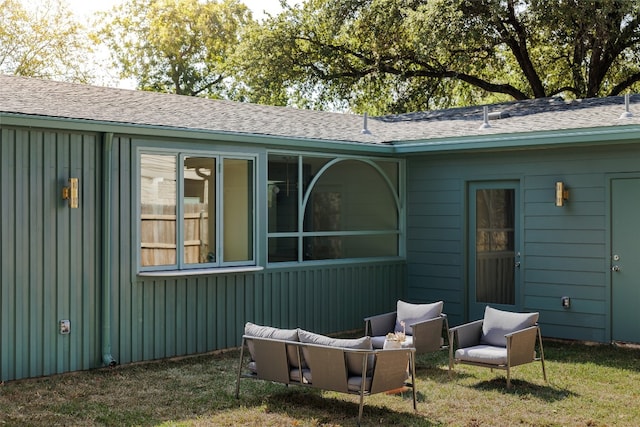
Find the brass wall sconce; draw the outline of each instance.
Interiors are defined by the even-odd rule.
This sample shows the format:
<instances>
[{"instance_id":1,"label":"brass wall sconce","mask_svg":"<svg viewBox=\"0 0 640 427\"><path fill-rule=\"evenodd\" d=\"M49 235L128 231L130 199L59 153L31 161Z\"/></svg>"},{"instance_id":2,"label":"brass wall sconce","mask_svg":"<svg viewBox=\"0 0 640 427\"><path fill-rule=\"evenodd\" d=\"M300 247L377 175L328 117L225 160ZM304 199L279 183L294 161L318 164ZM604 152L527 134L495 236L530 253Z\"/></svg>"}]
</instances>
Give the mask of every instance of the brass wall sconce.
<instances>
[{"instance_id":1,"label":"brass wall sconce","mask_svg":"<svg viewBox=\"0 0 640 427\"><path fill-rule=\"evenodd\" d=\"M560 182L556 182L555 188L556 190L555 195L556 193L555 202L555 206L560 207L564 206L565 201L567 201L569 196L569 192L565 185L562 181L558 181Z\"/></svg>"},{"instance_id":2,"label":"brass wall sconce","mask_svg":"<svg viewBox=\"0 0 640 427\"><path fill-rule=\"evenodd\" d=\"M71 208L78 208L78 178L69 178L68 182L70 186L66 187L63 187L62 196L63 200L68 200L69 206Z\"/></svg>"}]
</instances>

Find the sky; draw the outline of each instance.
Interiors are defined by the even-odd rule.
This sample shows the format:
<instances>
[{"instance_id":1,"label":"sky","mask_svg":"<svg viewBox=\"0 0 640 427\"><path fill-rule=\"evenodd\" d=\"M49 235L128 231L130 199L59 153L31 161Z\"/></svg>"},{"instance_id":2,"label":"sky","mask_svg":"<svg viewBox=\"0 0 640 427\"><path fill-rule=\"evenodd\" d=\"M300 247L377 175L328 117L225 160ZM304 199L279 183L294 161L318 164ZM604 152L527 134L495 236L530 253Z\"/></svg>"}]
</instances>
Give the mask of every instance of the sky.
<instances>
[{"instance_id":1,"label":"sky","mask_svg":"<svg viewBox=\"0 0 640 427\"><path fill-rule=\"evenodd\" d=\"M126 0L66 0L71 10L81 17L91 16L95 11L102 10L107 10L114 6L121 3ZM254 18L259 20L264 17L264 11L274 15L282 11L279 0L239 0L250 8L252 11ZM303 0L288 0L287 3L291 5L301 3ZM27 4L31 0L26 0Z\"/></svg>"},{"instance_id":2,"label":"sky","mask_svg":"<svg viewBox=\"0 0 640 427\"><path fill-rule=\"evenodd\" d=\"M127 0L65 0L70 10L74 12L79 18L90 18L95 12L108 10ZM275 15L282 11L279 0L239 0L243 3L252 11L254 19L261 20L265 17L265 12L272 15ZM116 73L109 65L96 65L99 70L96 83L108 86L115 86L128 89L136 88L134 80L120 80L115 77ZM107 64L108 52L96 52L95 59L101 64ZM286 0L289 5L301 4L304 0ZM23 0L23 4L27 5L38 0Z\"/></svg>"}]
</instances>

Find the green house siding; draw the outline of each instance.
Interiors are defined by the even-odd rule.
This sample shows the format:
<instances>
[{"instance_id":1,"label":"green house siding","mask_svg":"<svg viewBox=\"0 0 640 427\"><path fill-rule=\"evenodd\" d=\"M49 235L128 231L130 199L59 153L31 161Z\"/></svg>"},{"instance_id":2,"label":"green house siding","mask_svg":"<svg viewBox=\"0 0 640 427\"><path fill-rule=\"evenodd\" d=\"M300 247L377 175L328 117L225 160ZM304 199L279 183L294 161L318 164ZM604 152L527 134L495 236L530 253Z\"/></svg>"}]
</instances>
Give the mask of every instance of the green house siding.
<instances>
[{"instance_id":1,"label":"green house siding","mask_svg":"<svg viewBox=\"0 0 640 427\"><path fill-rule=\"evenodd\" d=\"M290 267L267 267L261 272L154 278L137 275L136 255L137 239L136 158L139 148L176 148L176 141L135 139L117 135L114 140L113 215L113 232L120 244L113 244L112 275L116 280L112 295L113 340L112 351L119 364L205 352L239 346L245 322L291 328L300 327L320 333L329 333L362 328L364 316L393 309L397 299L404 295L406 279L406 265L404 261L361 263L331 262ZM239 148L196 141L180 141L180 149L201 150L239 150ZM244 147L243 151L256 153L262 162L266 161L266 150ZM266 249L266 233L258 231L257 244ZM267 205L264 196L259 183L258 206ZM258 176L265 175L263 163L258 166ZM265 253L261 252L261 264L266 260ZM261 229L266 230L264 222Z\"/></svg>"},{"instance_id":2,"label":"green house siding","mask_svg":"<svg viewBox=\"0 0 640 427\"><path fill-rule=\"evenodd\" d=\"M467 219L467 184L473 182L509 180L519 181L521 196L521 299L515 303L522 310L540 311L544 336L606 342L610 340L610 263L609 186L611 177L640 173L640 150L631 146L619 146L611 142L610 146L585 149L559 149L429 156L413 156L407 160L408 298L433 299L443 298L452 324L458 324L468 320L465 304L468 284ZM570 190L569 200L563 208L554 205L554 183L562 180ZM571 296L571 310L561 307L561 296Z\"/></svg>"},{"instance_id":3,"label":"green house siding","mask_svg":"<svg viewBox=\"0 0 640 427\"><path fill-rule=\"evenodd\" d=\"M129 136L117 136L113 139L111 183L103 182L103 164L104 134L44 130L2 126L0 136L0 187L2 193L0 231L0 381L11 380L102 367L105 338L115 360L121 364L206 352L239 346L245 321L284 327L302 327L322 334L364 328L363 317L393 309L397 299L405 295L406 263L403 259L374 262L323 262L276 268L268 267L259 272L154 278L137 275L137 242L136 149ZM73 210L62 197L62 191L71 176L79 179L79 207ZM103 214L111 218L110 265L103 265ZM110 304L104 305L104 268L109 268ZM214 143L190 140L183 144L200 149L218 149ZM266 152L264 148L258 155L262 162L258 174L265 179ZM60 320L70 320L70 334L60 334ZM104 206L104 191L111 191L111 207ZM266 249L266 233L261 233L257 243ZM175 149L175 142L164 140L159 145ZM258 218L262 231L266 230L265 220ZM264 196L260 195L257 202L266 206ZM258 265L263 265L267 255L263 253ZM103 318L109 319L108 329L104 327ZM103 314L104 307L109 307L108 317Z\"/></svg>"},{"instance_id":4,"label":"green house siding","mask_svg":"<svg viewBox=\"0 0 640 427\"><path fill-rule=\"evenodd\" d=\"M464 247L463 182L456 176L439 175L448 168L439 169L429 162L417 158L413 158L407 162L407 225L408 293L410 300L423 301L446 300L445 311L452 321L458 323L462 316L464 304L463 286L464 264Z\"/></svg>"},{"instance_id":5,"label":"green house siding","mask_svg":"<svg viewBox=\"0 0 640 427\"><path fill-rule=\"evenodd\" d=\"M287 328L299 327L321 333L330 333L363 328L363 318L373 313L384 312L394 308L396 300L403 294L404 266L396 263L381 263L376 265L362 264L265 271L261 273L223 275L177 279L149 280L120 284L118 301L114 310L114 327L118 332L112 345L113 351L120 363L126 363L206 352L214 350L240 346L245 321Z\"/></svg>"},{"instance_id":6,"label":"green house siding","mask_svg":"<svg viewBox=\"0 0 640 427\"><path fill-rule=\"evenodd\" d=\"M62 372L86 369L96 366L100 351L98 296L100 269L99 225L95 220L101 213L99 176L100 168L95 135L2 127L0 141L0 186L2 197L0 227L0 285L0 380L38 376ZM80 184L79 191L80 209L71 209L61 195L69 177L78 177ZM66 336L59 333L59 320L70 320L72 332Z\"/></svg>"}]
</instances>

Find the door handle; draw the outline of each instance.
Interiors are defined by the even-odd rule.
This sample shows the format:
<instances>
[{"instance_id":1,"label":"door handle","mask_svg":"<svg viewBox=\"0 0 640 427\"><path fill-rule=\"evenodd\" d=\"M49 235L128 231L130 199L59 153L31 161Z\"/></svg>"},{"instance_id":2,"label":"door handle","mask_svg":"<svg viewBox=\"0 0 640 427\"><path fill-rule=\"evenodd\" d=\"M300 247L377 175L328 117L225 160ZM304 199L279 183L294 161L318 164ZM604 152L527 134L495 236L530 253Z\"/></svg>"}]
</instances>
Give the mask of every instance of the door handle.
<instances>
[{"instance_id":1,"label":"door handle","mask_svg":"<svg viewBox=\"0 0 640 427\"><path fill-rule=\"evenodd\" d=\"M618 265L614 265L611 267L611 271L614 272L618 272L620 271L620 267Z\"/></svg>"}]
</instances>

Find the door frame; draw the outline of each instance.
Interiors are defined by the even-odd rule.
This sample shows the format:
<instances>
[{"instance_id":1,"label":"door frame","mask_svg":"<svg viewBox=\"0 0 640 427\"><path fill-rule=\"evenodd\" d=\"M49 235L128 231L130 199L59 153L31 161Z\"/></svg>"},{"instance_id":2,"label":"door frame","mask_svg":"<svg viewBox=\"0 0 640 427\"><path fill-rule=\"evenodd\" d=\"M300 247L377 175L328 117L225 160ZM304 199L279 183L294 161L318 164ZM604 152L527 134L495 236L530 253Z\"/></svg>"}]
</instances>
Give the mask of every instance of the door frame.
<instances>
[{"instance_id":1,"label":"door frame","mask_svg":"<svg viewBox=\"0 0 640 427\"><path fill-rule=\"evenodd\" d=\"M522 180L518 178L506 178L502 179L467 180L466 211L466 287L464 295L465 309L464 315L467 321L481 319L485 309L479 306L489 305L482 303L475 303L475 274L476 270L475 261L475 224L476 220L475 191L479 189L514 189L514 251L518 265L515 269L514 288L514 305L490 304L494 308L519 311L522 306L522 291L523 277L522 270L523 252L522 247L523 241L522 194Z\"/></svg>"},{"instance_id":2,"label":"door frame","mask_svg":"<svg viewBox=\"0 0 640 427\"><path fill-rule=\"evenodd\" d=\"M614 195L613 186L615 181L626 179L634 179L640 181L640 173L615 173L606 175L606 200L608 205L605 211L607 228L608 229L605 246L605 267L607 271L605 283L605 306L608 310L605 314L605 340L612 342L616 342L614 334L614 321L613 317L614 309L614 289L613 284L614 280L612 268L614 264L613 256L614 246L614 227L613 223L614 217Z\"/></svg>"}]
</instances>

